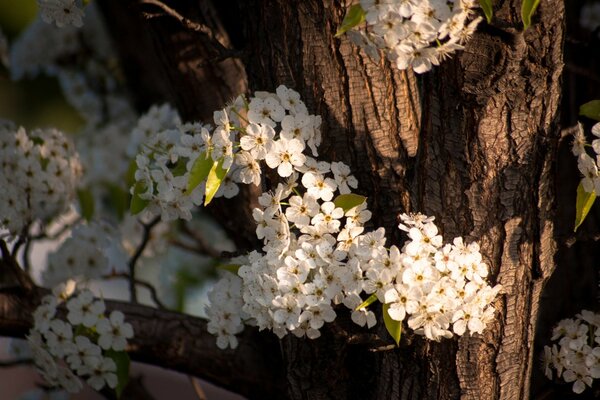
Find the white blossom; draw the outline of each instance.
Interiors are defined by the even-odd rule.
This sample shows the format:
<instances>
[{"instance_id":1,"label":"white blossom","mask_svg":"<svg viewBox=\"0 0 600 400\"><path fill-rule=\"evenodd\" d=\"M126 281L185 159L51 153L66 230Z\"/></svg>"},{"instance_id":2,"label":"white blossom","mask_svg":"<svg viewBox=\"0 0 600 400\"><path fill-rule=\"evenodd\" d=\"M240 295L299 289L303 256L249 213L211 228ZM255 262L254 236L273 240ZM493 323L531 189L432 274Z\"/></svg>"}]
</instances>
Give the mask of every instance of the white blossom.
<instances>
[{"instance_id":1,"label":"white blossom","mask_svg":"<svg viewBox=\"0 0 600 400\"><path fill-rule=\"evenodd\" d=\"M364 49L366 53L377 61L379 60L379 49L383 50L391 61L395 62L398 69L412 68L416 73L423 73L431 69L433 65L438 65L440 60L448 56L456 50L463 48L463 44L469 40L481 18L470 19L476 4L470 2L442 1L391 0L387 1L360 0L360 4L365 13L366 26L359 31L353 30L348 32L350 40Z\"/></svg>"}]
</instances>

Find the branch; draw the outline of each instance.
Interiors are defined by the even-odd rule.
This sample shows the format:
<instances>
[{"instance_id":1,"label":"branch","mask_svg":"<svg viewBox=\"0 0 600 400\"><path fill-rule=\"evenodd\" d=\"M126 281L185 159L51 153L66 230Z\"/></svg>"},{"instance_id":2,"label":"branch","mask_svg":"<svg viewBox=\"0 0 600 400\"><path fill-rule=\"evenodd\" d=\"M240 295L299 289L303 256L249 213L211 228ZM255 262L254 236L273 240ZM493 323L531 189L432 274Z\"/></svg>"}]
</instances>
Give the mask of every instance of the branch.
<instances>
[{"instance_id":1,"label":"branch","mask_svg":"<svg viewBox=\"0 0 600 400\"><path fill-rule=\"evenodd\" d=\"M34 285L29 276L23 271L10 251L5 241L0 238L0 252L1 256L0 261L0 288L16 287L20 287L26 290L31 290L34 286Z\"/></svg>"},{"instance_id":2,"label":"branch","mask_svg":"<svg viewBox=\"0 0 600 400\"><path fill-rule=\"evenodd\" d=\"M101 278L109 280L110 279L121 278L126 279L130 282L133 281L135 285L141 286L149 290L152 299L159 309L168 309L160 300L156 289L153 285L148 282L136 279L132 280L129 274L125 273L112 272L110 275L105 275Z\"/></svg>"},{"instance_id":3,"label":"branch","mask_svg":"<svg viewBox=\"0 0 600 400\"><path fill-rule=\"evenodd\" d=\"M201 34L206 37L211 44L212 44L219 55L220 60L232 57L240 56L241 52L225 47L217 38L213 30L209 27L201 23L189 19L185 17L178 12L161 1L157 0L139 0L140 4L152 5L161 9L165 14L147 13L142 14L148 19L155 18L161 16L169 16L177 20L183 26L187 29Z\"/></svg>"},{"instance_id":4,"label":"branch","mask_svg":"<svg viewBox=\"0 0 600 400\"><path fill-rule=\"evenodd\" d=\"M216 259L220 259L223 258L223 254L218 250L211 245L202 235L197 233L193 231L185 221L180 225L181 231L187 235L195 242L194 248L188 246L184 243L174 240L172 244L190 251L193 251L199 254L206 255Z\"/></svg>"},{"instance_id":5,"label":"branch","mask_svg":"<svg viewBox=\"0 0 600 400\"><path fill-rule=\"evenodd\" d=\"M130 299L132 303L137 303L137 298L136 281L135 270L136 264L146 247L150 239L151 233L152 228L160 221L160 217L155 217L152 221L146 224L142 223L143 227L143 237L134 254L131 258L128 263L129 273L129 279Z\"/></svg>"},{"instance_id":6,"label":"branch","mask_svg":"<svg viewBox=\"0 0 600 400\"><path fill-rule=\"evenodd\" d=\"M270 334L259 334L256 329L247 328L239 337L239 347L235 350L221 350L216 347L216 338L206 331L206 321L198 318L171 311L161 310L136 304L113 301L105 301L108 312L118 309L125 314L126 321L132 324L135 334L128 349L132 360L148 363L202 378L230 390L250 398L280 398L285 397L283 374L284 370L280 355L278 342ZM24 337L32 326L31 316L46 290L38 288L29 293L20 288L0 290L0 336Z\"/></svg>"},{"instance_id":7,"label":"branch","mask_svg":"<svg viewBox=\"0 0 600 400\"><path fill-rule=\"evenodd\" d=\"M0 368L8 368L18 366L29 365L33 364L33 360L29 358L21 358L19 359L8 360L4 361L0 360Z\"/></svg>"}]
</instances>

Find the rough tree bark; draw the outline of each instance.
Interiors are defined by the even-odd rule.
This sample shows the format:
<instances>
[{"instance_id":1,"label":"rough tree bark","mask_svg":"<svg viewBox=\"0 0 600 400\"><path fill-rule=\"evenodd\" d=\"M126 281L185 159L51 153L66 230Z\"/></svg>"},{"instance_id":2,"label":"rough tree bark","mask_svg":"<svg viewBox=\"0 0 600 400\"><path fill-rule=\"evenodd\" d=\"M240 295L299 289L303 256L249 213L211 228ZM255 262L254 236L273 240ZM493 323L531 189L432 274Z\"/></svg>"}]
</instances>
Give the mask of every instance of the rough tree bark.
<instances>
[{"instance_id":1,"label":"rough tree bark","mask_svg":"<svg viewBox=\"0 0 600 400\"><path fill-rule=\"evenodd\" d=\"M271 89L281 82L299 90L312 111L324 117L325 157L348 162L358 174L362 191L369 194L369 204L378 218L375 222L392 231L396 214L405 211L419 211L436 216L446 238L461 235L479 241L492 269L492 279L502 284L506 291L497 304L497 320L483 336L429 344L417 337L397 350L375 353L342 345L332 346L324 341L311 345L289 338L284 349L291 398L454 399L520 399L529 397L529 377L536 364L533 358L533 340L541 289L552 272L555 249L553 234L553 192L552 165L558 140L558 110L561 88L563 24L564 14L562 1L542 2L533 28L521 32L518 1L502 1L497 4L493 26L482 25L462 53L420 78L422 114L420 119L411 76L394 71L385 63L375 64L346 41L332 38L344 13L343 5L333 1L250 1L244 13L249 47L255 50L247 65L250 87ZM414 136L420 125L417 144ZM416 158L410 157L417 146ZM323 364L327 369L314 371Z\"/></svg>"},{"instance_id":2,"label":"rough tree bark","mask_svg":"<svg viewBox=\"0 0 600 400\"><path fill-rule=\"evenodd\" d=\"M505 290L496 303L496 319L483 335L433 343L406 333L399 349L392 349L381 325L373 335L352 325L344 312L324 330L323 337L315 341L284 337L280 346L243 344L253 349L251 354L270 353L275 367L271 368L273 386L258 378L255 383L263 389L259 395L245 386L238 391L255 398L327 399L528 399L531 370L535 367L533 344L540 294L554 267L553 204L554 200L553 163L559 135L557 110L560 98L564 9L562 0L542 1L530 29L522 33L519 14L520 0L495 0L495 16L491 27L483 22L466 49L422 77L396 70L385 60L375 63L345 39L333 38L346 10L344 2L333 0L250 0L230 9L225 27L243 26L244 62L251 90L272 90L282 83L299 91L311 112L322 116L324 143L320 152L324 159L345 161L360 180L359 192L369 195L369 206L374 214L374 226L385 226L390 241L397 244L403 239L395 226L398 213L417 210L435 216L447 241L457 235L479 241L491 270L490 281L503 284ZM149 69L149 76L168 76L157 96L171 98L187 118L207 117L205 107L195 107L217 93L234 94L229 84L206 93L197 89L213 78L201 69L188 68L207 56L202 49L184 58L181 43L194 43L192 34L176 21L167 17L129 23L145 28L156 59L130 58L130 71ZM193 367L196 362L181 352L173 362L181 370L191 371L230 388L232 381ZM139 0L111 1L103 9L113 23L123 6L140 15ZM111 27L125 52L135 46L136 38L122 35L127 24L114 23ZM183 2L166 2L188 17L204 19ZM252 226L248 212L237 213L234 227ZM157 317L138 312L136 307L130 316L139 323ZM269 367L259 362L257 376L269 375ZM246 247L251 242L240 237L240 231L231 230ZM0 309L0 317L11 315L6 307ZM156 329L170 322L158 319ZM255 331L242 339L254 341ZM238 209L247 207L248 199L242 200ZM12 334L21 334L26 324L20 327ZM173 331L185 329L185 321ZM280 361L285 376L280 378Z\"/></svg>"}]
</instances>

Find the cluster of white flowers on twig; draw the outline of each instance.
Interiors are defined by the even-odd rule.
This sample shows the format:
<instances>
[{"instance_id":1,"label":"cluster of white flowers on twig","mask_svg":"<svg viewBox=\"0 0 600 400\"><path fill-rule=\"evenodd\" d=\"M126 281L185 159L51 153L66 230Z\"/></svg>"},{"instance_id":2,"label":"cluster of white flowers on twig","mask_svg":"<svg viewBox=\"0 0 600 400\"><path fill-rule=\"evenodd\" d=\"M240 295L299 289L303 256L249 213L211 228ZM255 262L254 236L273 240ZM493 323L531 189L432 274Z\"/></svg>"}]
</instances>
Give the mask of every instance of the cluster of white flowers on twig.
<instances>
[{"instance_id":1,"label":"cluster of white flowers on twig","mask_svg":"<svg viewBox=\"0 0 600 400\"><path fill-rule=\"evenodd\" d=\"M234 348L238 347L238 341L235 335L243 331L244 325L241 311L244 304L242 297L242 279L233 274L228 273L213 286L210 291L208 297L211 307L206 307L206 312L208 320L207 329L209 333L217 336L217 346L222 349L229 347Z\"/></svg>"},{"instance_id":2,"label":"cluster of white flowers on twig","mask_svg":"<svg viewBox=\"0 0 600 400\"><path fill-rule=\"evenodd\" d=\"M465 244L462 237L455 238L452 244L444 244L432 217L428 218L421 215L402 215L400 228L408 233L410 240L405 243L401 253L394 245L390 249L388 258L384 257L385 264L370 261L376 267L367 271L366 277L367 293L375 290L380 301L390 305L388 313L393 320L401 321L409 314L408 326L416 332L434 340L451 337L450 324L455 334L460 336L466 332L481 334L488 323L492 321L495 310L491 303L499 292L502 286L491 287L484 281L488 275L488 266L483 262L478 243Z\"/></svg>"},{"instance_id":3,"label":"cluster of white flowers on twig","mask_svg":"<svg viewBox=\"0 0 600 400\"><path fill-rule=\"evenodd\" d=\"M588 147L582 124L578 124L578 129L575 133L572 147L572 151L578 160L578 167L583 177L581 181L584 190L589 193L595 192L596 194L600 194L600 167L598 155L600 154L600 123L596 123L592 128L592 134L599 138L592 141L591 146L594 152L594 157L590 156L585 148Z\"/></svg>"},{"instance_id":4,"label":"cluster of white flowers on twig","mask_svg":"<svg viewBox=\"0 0 600 400\"><path fill-rule=\"evenodd\" d=\"M309 114L297 93L281 85L275 94L258 92L249 100L239 96L227 109L214 114L215 127L194 123L181 124L159 131L143 144L141 153L136 157L137 169L135 175L136 185L131 189L133 194L150 203L144 210L146 214L159 215L166 221L178 218L191 219L191 208L209 201L213 196L231 198L239 192L238 183L259 185L262 171L259 161L263 160L271 168L276 169L280 177L289 177L300 167L304 166L306 157L303 153L307 145L316 156L316 147L320 142L320 118ZM196 169L202 169L205 164L216 173L222 175L222 179L215 193L211 193L205 176L198 182L190 183Z\"/></svg>"},{"instance_id":5,"label":"cluster of white flowers on twig","mask_svg":"<svg viewBox=\"0 0 600 400\"><path fill-rule=\"evenodd\" d=\"M365 13L366 25L364 30L352 30L348 32L352 41L364 48L371 57L379 59L378 50L383 49L387 57L396 64L397 68L402 70L412 67L415 72L424 73L457 50L462 49L464 44L469 40L482 18L480 17L473 18L474 8L478 6L476 0L388 0L381 1L369 0L360 0L360 4Z\"/></svg>"},{"instance_id":6,"label":"cluster of white flowers on twig","mask_svg":"<svg viewBox=\"0 0 600 400\"><path fill-rule=\"evenodd\" d=\"M41 304L34 313L34 325L27 337L35 363L40 373L51 386L60 386L72 393L78 392L83 387L80 377L96 390L102 389L106 385L114 390L118 383L116 358L115 353L123 352L127 346L127 340L132 338L134 333L131 324L124 322L124 314L119 311L112 311L109 315L105 315L106 308L104 301L96 299L89 290L84 290L64 300L61 296L49 295L44 297ZM66 319L60 317L59 307L66 309Z\"/></svg>"},{"instance_id":7,"label":"cluster of white flowers on twig","mask_svg":"<svg viewBox=\"0 0 600 400\"><path fill-rule=\"evenodd\" d=\"M71 25L77 27L83 26L84 11L80 0L37 0L41 16L44 22L51 24L53 23L60 28Z\"/></svg>"},{"instance_id":8,"label":"cluster of white flowers on twig","mask_svg":"<svg viewBox=\"0 0 600 400\"><path fill-rule=\"evenodd\" d=\"M317 338L324 323L336 319L335 305L343 304L352 310L352 320L359 325L371 327L375 324L375 314L362 306L361 293L373 294L383 303L390 304L389 315L398 322L411 315L407 324L418 333L434 340L452 336L451 323L455 334L481 333L493 316L494 308L490 305L500 288L487 285L484 280L489 273L476 243L464 245L461 237L454 240L454 244L444 246L432 219L419 215L403 216L404 223L400 227L408 232L410 239L400 252L396 246L386 247L385 229L364 233L364 224L372 218L364 197L350 193L358 184L347 165L340 162L324 162L302 153L305 148L300 127L296 128L297 136L285 137L293 132L280 131L279 141L269 145L275 136L270 129L274 122L251 129L258 115L272 115L272 109L264 108L253 114L251 101L248 116L251 120L242 133L241 148L249 152L246 158L257 165L251 170L260 172L258 161L264 159L268 167L273 168L284 181L277 184L275 190L263 193L258 200L261 207L254 209L253 215L257 224L256 235L264 242L263 253L253 252L240 262L238 277L229 277L212 290L208 311L210 332L216 335L218 347L236 347L235 335L241 331L244 323L271 330L280 337L290 332L299 337ZM285 88L287 95L293 93L295 103L301 102L297 93Z\"/></svg>"},{"instance_id":9,"label":"cluster of white flowers on twig","mask_svg":"<svg viewBox=\"0 0 600 400\"><path fill-rule=\"evenodd\" d=\"M18 235L33 222L38 221L46 222L51 218L65 211L75 195L76 186L81 174L81 165L72 143L59 131L54 129L34 130L28 133L22 127L18 129L9 124L0 126L0 167L2 171L0 175L0 216L0 226L8 230L11 235Z\"/></svg>"},{"instance_id":10,"label":"cluster of white flowers on twig","mask_svg":"<svg viewBox=\"0 0 600 400\"><path fill-rule=\"evenodd\" d=\"M553 330L551 340L556 343L544 347L544 359L545 375L552 380L555 372L557 377L568 383L573 383L572 390L579 395L586 389L586 385L591 387L594 379L600 378L600 314L584 310L573 319L563 319Z\"/></svg>"},{"instance_id":11,"label":"cluster of white flowers on twig","mask_svg":"<svg viewBox=\"0 0 600 400\"><path fill-rule=\"evenodd\" d=\"M71 236L64 241L56 251L49 253L47 261L47 265L42 274L41 280L45 287L54 287L59 284L72 280L79 282L99 278L108 273L109 267L115 269L119 266L113 264L114 260L124 258L122 255L124 250L120 247L120 242L114 239L119 237L115 229L108 225L99 223L90 223L76 225L71 231Z\"/></svg>"},{"instance_id":12,"label":"cluster of white flowers on twig","mask_svg":"<svg viewBox=\"0 0 600 400\"><path fill-rule=\"evenodd\" d=\"M120 174L115 174L115 168L124 163L127 169L126 149L128 142L128 133L136 123L137 115L129 103L119 79L119 67L116 55L102 18L95 4L86 6L85 25L80 28L73 26L65 26L61 28L44 22L44 7L40 11L40 15L12 44L10 50L10 71L12 79L19 80L28 77L35 77L41 73L57 78L66 99L80 114L86 120L86 126L77 136L77 146L87 171L87 180L95 182L102 176L106 179L121 178ZM69 3L67 8L60 8L67 10L76 3L72 0L49 0L49 3L59 6L63 3ZM112 165L111 174L106 174L106 164Z\"/></svg>"}]
</instances>

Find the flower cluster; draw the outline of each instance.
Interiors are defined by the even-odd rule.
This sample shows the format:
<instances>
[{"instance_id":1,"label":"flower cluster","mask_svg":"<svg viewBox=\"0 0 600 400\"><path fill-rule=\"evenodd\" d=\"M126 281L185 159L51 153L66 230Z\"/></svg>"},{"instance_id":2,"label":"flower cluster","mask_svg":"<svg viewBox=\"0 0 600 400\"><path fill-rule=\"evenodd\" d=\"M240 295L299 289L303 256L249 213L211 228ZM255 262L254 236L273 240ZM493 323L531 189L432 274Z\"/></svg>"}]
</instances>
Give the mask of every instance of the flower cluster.
<instances>
[{"instance_id":1,"label":"flower cluster","mask_svg":"<svg viewBox=\"0 0 600 400\"><path fill-rule=\"evenodd\" d=\"M424 73L455 51L463 48L463 44L471 37L482 17L472 18L477 2L473 0L387 0L383 1L367 0L360 0L360 4L365 13L366 25L364 30L354 30L349 32L350 40L366 49L368 54L377 59L379 58L378 49L383 49L389 59L395 63L398 69L402 70L412 67L416 73Z\"/></svg>"},{"instance_id":2,"label":"flower cluster","mask_svg":"<svg viewBox=\"0 0 600 400\"><path fill-rule=\"evenodd\" d=\"M109 36L97 7L93 3L88 6L85 18L85 25L81 28L70 26L59 28L44 22L44 8L41 9L41 14L17 39L11 46L10 57L10 67L11 77L17 80L27 76L37 76L40 72L57 78L67 101L79 112L89 125L97 126L106 119L111 119L121 110L125 96L117 77L119 73L117 58L110 41ZM50 4L69 3L68 7L60 7L61 12L65 12L76 5L74 0L46 0Z\"/></svg>"},{"instance_id":3,"label":"flower cluster","mask_svg":"<svg viewBox=\"0 0 600 400\"><path fill-rule=\"evenodd\" d=\"M58 317L57 309L63 302L61 297L50 295L44 297L42 303L33 314L34 326L27 337L36 366L41 374L51 386L60 386L72 393L78 392L82 387L81 377L95 390L100 390L106 385L113 389L118 385L117 366L112 356L115 352L123 352L127 345L127 339L133 338L133 329L129 323L124 322L124 315L119 311L112 311L109 316L105 315L105 303L101 300L97 300L89 290L84 290L66 300L64 305L68 312L65 320Z\"/></svg>"},{"instance_id":4,"label":"flower cluster","mask_svg":"<svg viewBox=\"0 0 600 400\"><path fill-rule=\"evenodd\" d=\"M594 379L600 378L600 314L584 310L573 319L563 319L553 330L552 341L557 342L549 346L544 346L544 359L545 373L548 379L553 379L553 372L556 371L556 377L573 384L572 388L573 392L580 394L586 389L586 385L591 387Z\"/></svg>"},{"instance_id":5,"label":"flower cluster","mask_svg":"<svg viewBox=\"0 0 600 400\"><path fill-rule=\"evenodd\" d=\"M262 168L259 162L264 161L269 168L276 169L279 176L287 178L304 167L307 157L303 152L308 146L314 155L318 154L316 148L320 143L320 117L309 115L297 92L280 85L275 93L258 92L248 100L240 96L227 108L214 114L215 127L193 123L181 124L170 118L166 118L176 126L166 127L153 135L143 144L141 153L136 157L137 169L132 194L149 203L145 210L148 214L159 215L166 221L178 218L190 219L193 206L208 202L213 196L231 198L239 192L238 183L260 185ZM141 120L133 137L146 135L151 126L157 126L153 121L143 130ZM203 165L207 166L204 176L196 183L190 182ZM210 178L209 169L213 172L218 182L207 185ZM154 113L161 115L159 108Z\"/></svg>"},{"instance_id":6,"label":"flower cluster","mask_svg":"<svg viewBox=\"0 0 600 400\"><path fill-rule=\"evenodd\" d=\"M35 130L27 133L24 128L15 128L9 125L0 126L0 165L3 172L0 176L0 216L0 225L8 230L12 236L21 234L24 229L36 220L47 221L51 218L65 211L75 195L76 186L81 174L81 165L72 144L62 133L55 129Z\"/></svg>"},{"instance_id":7,"label":"flower cluster","mask_svg":"<svg viewBox=\"0 0 600 400\"><path fill-rule=\"evenodd\" d=\"M589 193L600 193L600 160L598 156L600 153L600 123L596 123L592 128L592 134L599 138L594 140L593 139L591 146L595 154L594 155L595 159L587 153L586 147L588 146L582 126L580 123L574 137L572 148L572 152L578 159L578 167L583 177L581 181L584 190Z\"/></svg>"},{"instance_id":8,"label":"flower cluster","mask_svg":"<svg viewBox=\"0 0 600 400\"><path fill-rule=\"evenodd\" d=\"M61 28L70 25L77 27L83 26L83 19L84 13L79 0L37 0L41 15L43 21L50 24L55 23L57 27Z\"/></svg>"},{"instance_id":9,"label":"flower cluster","mask_svg":"<svg viewBox=\"0 0 600 400\"><path fill-rule=\"evenodd\" d=\"M42 274L42 281L45 287L53 287L68 280L80 281L98 278L107 273L109 268L117 269L118 265L114 265L116 260L125 257L120 257L123 252L118 241L113 239L116 235L110 226L97 223L81 224L72 229L70 237L64 241L58 249L48 255L47 267Z\"/></svg>"},{"instance_id":10,"label":"flower cluster","mask_svg":"<svg viewBox=\"0 0 600 400\"><path fill-rule=\"evenodd\" d=\"M488 267L482 260L478 243L465 244L460 236L455 238L452 244L443 245L443 239L433 221L433 217L428 218L421 215L402 215L400 228L408 233L410 240L405 243L401 252L393 245L389 251L380 248L379 254L372 254L371 266L366 273L365 292L375 292L379 300L390 305L388 313L393 320L402 321L409 314L408 326L417 333L434 340L452 337L451 324L453 333L460 336L466 332L472 333L482 333L488 323L493 319L494 307L490 305L500 290L501 286L490 287L485 281L488 274Z\"/></svg>"},{"instance_id":11,"label":"flower cluster","mask_svg":"<svg viewBox=\"0 0 600 400\"><path fill-rule=\"evenodd\" d=\"M451 245L444 246L432 219L421 216L404 216L402 228L408 232L410 239L400 252L397 247L385 248L385 230L381 228L365 233L364 224L371 219L364 197L351 193L358 183L345 163L318 161L303 152L302 133L288 139L284 130L271 149L265 148L274 135L263 135L257 140L251 130L252 121L246 128L241 140L241 150L250 152L248 158L254 162L264 159L268 167L275 169L284 182L278 183L274 191L264 193L257 199L261 207L253 210L257 237L264 241L263 252L253 252L240 262L238 274L242 281L229 278L227 282L216 286L210 296L212 301L207 311L211 332L217 335L219 347L236 346L235 334L241 330L242 321L262 329L270 329L280 337L290 332L299 337L317 338L324 323L333 321L336 317L334 306L342 303L352 310L352 320L359 325L371 327L375 324L375 314L361 306L361 293L373 294L383 303L390 304L390 316L399 321L411 314L408 324L415 332L436 340L453 335L449 330L451 323L456 334L481 332L492 318L494 310L490 305L501 287L490 288L484 281L488 271L476 244L464 245L460 237ZM248 118L256 118L262 113L253 113L251 101Z\"/></svg>"},{"instance_id":12,"label":"flower cluster","mask_svg":"<svg viewBox=\"0 0 600 400\"><path fill-rule=\"evenodd\" d=\"M209 293L208 299L212 307L208 307L206 310L209 321L207 328L208 332L217 336L217 346L222 349L229 347L236 348L238 344L236 335L244 329L242 317L240 314L243 304L243 300L241 295L242 289L242 281L238 276L228 273L220 280L213 287Z\"/></svg>"}]
</instances>

